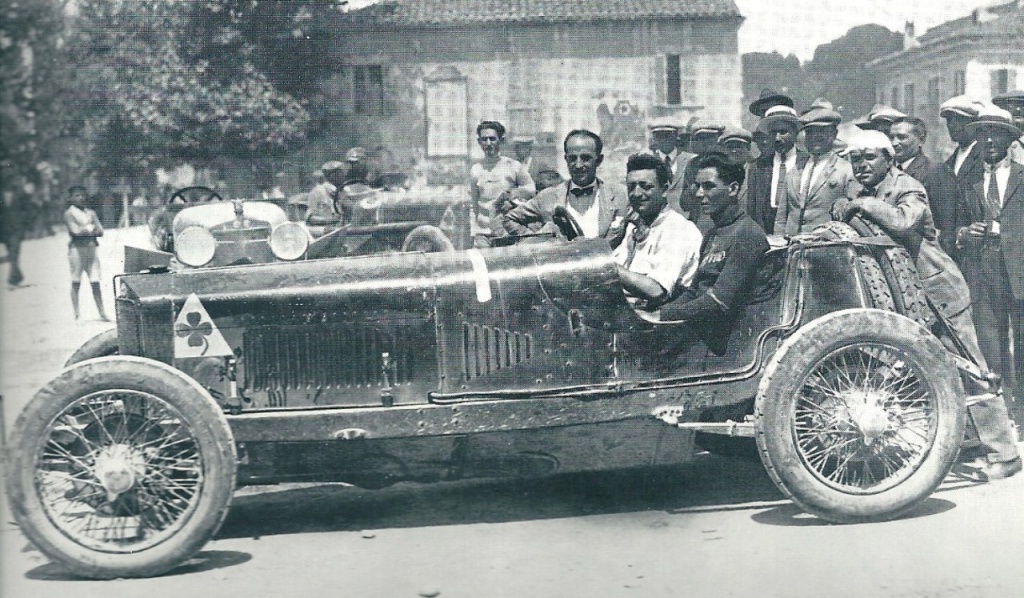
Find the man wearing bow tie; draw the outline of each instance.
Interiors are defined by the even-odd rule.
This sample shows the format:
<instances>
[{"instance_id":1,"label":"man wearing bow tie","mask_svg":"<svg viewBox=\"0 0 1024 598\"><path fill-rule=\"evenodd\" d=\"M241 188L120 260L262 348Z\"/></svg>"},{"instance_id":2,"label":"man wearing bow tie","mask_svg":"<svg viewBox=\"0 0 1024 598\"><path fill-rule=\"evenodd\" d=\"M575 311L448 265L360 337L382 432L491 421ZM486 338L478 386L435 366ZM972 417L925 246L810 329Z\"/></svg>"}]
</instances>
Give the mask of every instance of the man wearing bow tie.
<instances>
[{"instance_id":1,"label":"man wearing bow tie","mask_svg":"<svg viewBox=\"0 0 1024 598\"><path fill-rule=\"evenodd\" d=\"M670 172L665 162L655 154L643 153L630 156L627 162L627 190L629 195L630 209L622 239L613 251L613 258L618 264L617 270L628 300L645 317L654 320L659 318L657 308L668 299L676 288L690 285L696 271L702 237L696 225L669 207L666 194L671 181Z\"/></svg>"},{"instance_id":2,"label":"man wearing bow tie","mask_svg":"<svg viewBox=\"0 0 1024 598\"><path fill-rule=\"evenodd\" d=\"M941 249L924 188L917 180L894 166L894 150L888 137L879 131L865 130L850 138L847 155L859 186L851 188L849 197L838 200L833 208L833 216L838 220L846 220L857 214L877 224L895 241L902 244L913 259L928 299L950 324L973 360L984 368L987 362L979 346L972 315L970 294L966 281L954 261ZM989 480L1005 478L1021 471L1021 461L1010 427L1006 404L1001 394L993 398L977 402L969 408L981 442L988 453L982 472ZM934 329L947 346L954 348L955 344L942 333L942 328Z\"/></svg>"},{"instance_id":3,"label":"man wearing bow tie","mask_svg":"<svg viewBox=\"0 0 1024 598\"><path fill-rule=\"evenodd\" d=\"M527 201L519 203L507 202L499 208L501 225L512 235L523 235L541 232L550 232L560 237L565 237L564 233L555 223L556 213L567 213L578 224L585 238L608 238L621 232L628 205L626 189L620 184L606 183L597 177L597 170L604 158L602 139L590 130L579 129L570 132L564 140L563 148L570 177L569 181L546 189Z\"/></svg>"}]
</instances>

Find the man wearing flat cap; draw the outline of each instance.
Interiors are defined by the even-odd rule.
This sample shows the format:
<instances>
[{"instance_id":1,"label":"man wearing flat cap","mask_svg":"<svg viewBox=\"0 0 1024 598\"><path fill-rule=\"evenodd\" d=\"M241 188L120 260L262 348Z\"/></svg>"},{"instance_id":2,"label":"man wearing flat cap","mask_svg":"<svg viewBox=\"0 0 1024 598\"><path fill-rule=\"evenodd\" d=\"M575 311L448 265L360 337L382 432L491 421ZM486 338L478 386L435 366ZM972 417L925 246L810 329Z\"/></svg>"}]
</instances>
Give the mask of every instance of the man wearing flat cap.
<instances>
[{"instance_id":1,"label":"man wearing flat cap","mask_svg":"<svg viewBox=\"0 0 1024 598\"><path fill-rule=\"evenodd\" d=\"M1024 165L1011 160L1008 154L1009 145L1023 133L1013 122L1010 113L995 106L980 110L978 117L966 127L967 133L976 139L985 161L981 180L965 191L963 204L958 212L965 217L957 232L957 242L973 300L980 344L990 366L1003 376L1004 387L1015 392L1017 417L1024 416L1024 339ZM1012 329L1015 353L1011 356L1010 333Z\"/></svg>"},{"instance_id":2,"label":"man wearing flat cap","mask_svg":"<svg viewBox=\"0 0 1024 598\"><path fill-rule=\"evenodd\" d=\"M807 111L800 119L805 146L811 156L803 167L787 174L785 201L780 201L774 226L774 234L793 235L808 232L831 220L830 211L837 199L845 197L855 181L849 162L841 158L833 149L842 115L827 106L820 106Z\"/></svg>"},{"instance_id":3,"label":"man wearing flat cap","mask_svg":"<svg viewBox=\"0 0 1024 598\"><path fill-rule=\"evenodd\" d=\"M918 181L894 166L894 150L888 137L878 131L864 130L854 135L849 141L847 155L855 173L857 184L851 188L848 197L838 200L833 209L834 218L845 221L856 215L875 223L895 241L903 245L913 260L928 299L950 324L971 358L984 368L987 362L979 345L972 316L971 301L966 281L954 262L940 247L924 188ZM980 473L990 480L1008 477L1020 471L1021 463L1008 418L1006 403L1002 396L997 395L993 398L976 403L968 408L983 447L989 453ZM945 334L942 326L937 322L932 331L955 353L957 344Z\"/></svg>"},{"instance_id":4,"label":"man wearing flat cap","mask_svg":"<svg viewBox=\"0 0 1024 598\"><path fill-rule=\"evenodd\" d=\"M1020 90L1014 90L992 97L992 103L1001 108L1008 111L1011 115L1013 124L1024 131L1024 91ZM1010 148L1010 155L1013 160L1019 162L1024 163L1024 136L1020 137Z\"/></svg>"},{"instance_id":5,"label":"man wearing flat cap","mask_svg":"<svg viewBox=\"0 0 1024 598\"><path fill-rule=\"evenodd\" d=\"M769 153L762 150L761 155L753 162L747 174L745 206L748 214L768 234L775 232L775 222L779 205L785 202L787 175L804 167L808 158L807 153L795 145L800 125L799 117L790 104L775 104L767 109L757 128L764 131L766 144L772 149Z\"/></svg>"},{"instance_id":6,"label":"man wearing flat cap","mask_svg":"<svg viewBox=\"0 0 1024 598\"><path fill-rule=\"evenodd\" d=\"M983 160L975 139L966 132L966 126L976 118L980 109L984 107L984 103L978 100L965 95L960 95L949 99L940 105L940 114L946 121L946 126L950 139L958 145L946 162L954 172L961 189L968 189L982 179L983 170Z\"/></svg>"},{"instance_id":7,"label":"man wearing flat cap","mask_svg":"<svg viewBox=\"0 0 1024 598\"><path fill-rule=\"evenodd\" d=\"M909 116L891 107L883 104L875 104L867 116L866 121L856 123L857 127L866 130L875 130L880 131L888 135L893 124L897 120Z\"/></svg>"}]
</instances>

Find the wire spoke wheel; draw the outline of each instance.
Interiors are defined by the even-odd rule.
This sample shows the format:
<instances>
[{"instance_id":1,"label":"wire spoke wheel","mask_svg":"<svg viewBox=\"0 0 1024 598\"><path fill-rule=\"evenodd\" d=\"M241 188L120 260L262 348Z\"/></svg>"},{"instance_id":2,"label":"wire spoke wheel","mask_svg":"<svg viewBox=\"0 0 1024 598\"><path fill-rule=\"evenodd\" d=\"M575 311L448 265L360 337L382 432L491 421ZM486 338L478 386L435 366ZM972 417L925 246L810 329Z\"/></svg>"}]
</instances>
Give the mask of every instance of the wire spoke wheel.
<instances>
[{"instance_id":1,"label":"wire spoke wheel","mask_svg":"<svg viewBox=\"0 0 1024 598\"><path fill-rule=\"evenodd\" d=\"M937 419L934 397L914 367L894 347L872 344L863 344L835 350L807 375L797 398L793 414L793 441L805 466L823 482L838 490L853 493L874 493L898 485L916 471L934 441Z\"/></svg>"},{"instance_id":2,"label":"wire spoke wheel","mask_svg":"<svg viewBox=\"0 0 1024 598\"><path fill-rule=\"evenodd\" d=\"M234 488L237 459L233 438L220 407L198 383L166 364L128 355L93 358L70 366L38 392L19 417L12 436L5 469L9 473L6 484L12 512L24 534L48 557L80 575L96 578L141 577L161 574L193 556L217 530L227 511Z\"/></svg>"},{"instance_id":3,"label":"wire spoke wheel","mask_svg":"<svg viewBox=\"0 0 1024 598\"><path fill-rule=\"evenodd\" d=\"M85 396L68 405L47 427L36 472L36 488L47 516L56 528L77 543L95 550L110 552L130 552L147 549L171 536L195 510L203 487L203 458L201 450L180 413L170 404L151 394L125 390L110 390Z\"/></svg>"},{"instance_id":4,"label":"wire spoke wheel","mask_svg":"<svg viewBox=\"0 0 1024 598\"><path fill-rule=\"evenodd\" d=\"M940 342L926 328L902 315L876 309L853 309L830 313L807 324L783 343L766 366L755 402L755 437L763 465L781 491L806 511L828 520L843 523L885 520L900 516L927 498L942 481L956 458L966 419L963 387L956 368Z\"/></svg>"}]
</instances>

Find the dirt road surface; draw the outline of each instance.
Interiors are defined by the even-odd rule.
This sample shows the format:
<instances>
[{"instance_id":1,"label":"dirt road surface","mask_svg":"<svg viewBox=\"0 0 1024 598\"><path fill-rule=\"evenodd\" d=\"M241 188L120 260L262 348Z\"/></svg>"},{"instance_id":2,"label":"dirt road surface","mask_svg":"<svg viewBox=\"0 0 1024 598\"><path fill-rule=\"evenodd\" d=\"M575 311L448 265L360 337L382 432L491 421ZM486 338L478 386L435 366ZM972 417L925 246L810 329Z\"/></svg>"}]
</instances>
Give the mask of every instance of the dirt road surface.
<instances>
[{"instance_id":1,"label":"dirt road surface","mask_svg":"<svg viewBox=\"0 0 1024 598\"><path fill-rule=\"evenodd\" d=\"M287 485L239 490L224 527L193 561L158 579L101 581L78 580L50 562L20 534L5 506L0 511L0 596L6 598L247 596L456 597L788 597L997 597L1024 596L1024 475L995 484L975 484L951 476L933 497L905 519L881 524L833 526L801 513L776 491L759 465L705 456L683 468L594 475L574 475L522 481L476 481L434 485L402 484L376 492L335 485ZM65 236L26 241L23 250L26 285L1 291L2 355L0 374L5 432L9 432L21 407L81 343L111 325L96 321L90 298L82 297L83 320L75 323L70 306ZM144 238L141 229L109 231L101 246L105 275L120 271L121 244ZM112 309L112 287L104 284L108 309ZM0 266L0 280L6 280L7 264Z\"/></svg>"}]
</instances>

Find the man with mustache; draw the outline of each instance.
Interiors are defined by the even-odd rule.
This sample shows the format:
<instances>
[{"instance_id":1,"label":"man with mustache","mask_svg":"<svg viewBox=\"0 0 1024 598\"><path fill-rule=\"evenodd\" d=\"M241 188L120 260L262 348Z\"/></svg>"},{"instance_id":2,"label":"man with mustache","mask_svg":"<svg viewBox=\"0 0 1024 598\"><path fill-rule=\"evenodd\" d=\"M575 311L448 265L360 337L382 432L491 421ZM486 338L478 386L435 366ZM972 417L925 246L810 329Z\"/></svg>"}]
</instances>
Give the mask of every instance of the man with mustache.
<instances>
[{"instance_id":1,"label":"man with mustache","mask_svg":"<svg viewBox=\"0 0 1024 598\"><path fill-rule=\"evenodd\" d=\"M987 362L979 347L971 310L970 295L966 281L955 263L941 248L923 186L911 176L893 166L895 152L888 137L879 131L865 130L850 138L847 155L859 185L851 189L849 197L838 200L833 208L833 216L838 220L847 220L856 214L877 224L895 241L903 245L914 261L927 297L951 325L954 331L975 361L984 367ZM982 445L988 451L987 460L980 472L988 480L1007 478L1021 471L1021 461L1010 427L1006 404L1002 396L977 403L969 408ZM939 327L936 332L947 346L952 346Z\"/></svg>"}]
</instances>

